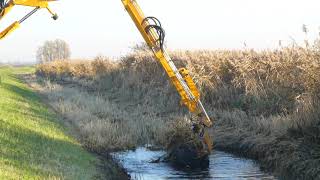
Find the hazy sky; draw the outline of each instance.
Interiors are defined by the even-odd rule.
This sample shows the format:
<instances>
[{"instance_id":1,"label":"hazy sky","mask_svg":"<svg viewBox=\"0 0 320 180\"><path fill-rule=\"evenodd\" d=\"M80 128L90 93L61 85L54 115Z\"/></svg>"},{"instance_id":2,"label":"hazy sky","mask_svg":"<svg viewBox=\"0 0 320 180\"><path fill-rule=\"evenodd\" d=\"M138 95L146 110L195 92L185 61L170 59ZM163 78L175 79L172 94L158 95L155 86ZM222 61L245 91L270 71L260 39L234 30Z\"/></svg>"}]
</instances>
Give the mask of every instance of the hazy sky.
<instances>
[{"instance_id":1,"label":"hazy sky","mask_svg":"<svg viewBox=\"0 0 320 180\"><path fill-rule=\"evenodd\" d=\"M306 36L302 33L302 24L306 24L310 30L309 38L313 39L318 35L320 23L320 0L315 0L140 0L138 1L146 15L156 16L161 20L167 34L167 41L170 49L191 49L244 48L244 41L251 48L276 48L280 39L286 42L291 41L291 37L300 43ZM52 3L52 7L59 15L59 21L53 21L46 10L41 10L23 24L19 29L4 40L0 42L0 61L35 61L35 51L44 41L57 38L64 39L70 44L73 58L82 58L93 57L97 55L118 56L125 54L131 46L143 40L125 10L120 0L63 0ZM0 24L0 29L4 28L14 20L21 19L31 8L17 7Z\"/></svg>"}]
</instances>

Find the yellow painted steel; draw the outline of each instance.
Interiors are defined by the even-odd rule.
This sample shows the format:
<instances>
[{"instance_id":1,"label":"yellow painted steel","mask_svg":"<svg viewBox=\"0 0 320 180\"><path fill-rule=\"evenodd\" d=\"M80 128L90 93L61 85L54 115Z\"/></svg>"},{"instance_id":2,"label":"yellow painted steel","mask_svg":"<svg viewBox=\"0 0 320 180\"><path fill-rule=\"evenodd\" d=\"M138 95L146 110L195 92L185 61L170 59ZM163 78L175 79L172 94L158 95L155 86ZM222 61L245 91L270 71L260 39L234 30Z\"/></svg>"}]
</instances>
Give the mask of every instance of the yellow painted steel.
<instances>
[{"instance_id":1,"label":"yellow painted steel","mask_svg":"<svg viewBox=\"0 0 320 180\"><path fill-rule=\"evenodd\" d=\"M180 96L181 96L181 100L183 105L187 106L190 112L196 112L198 108L197 107L197 101L199 100L200 96L200 94L191 77L190 76L190 75L185 76L186 83L187 83L195 98L196 99L192 100L189 98L187 93L181 84L173 70L168 63L168 61L161 50L159 50L159 51L155 53L155 55L160 62L163 67L167 73L173 84L177 90ZM186 69L185 72L186 74ZM191 88L192 86L192 90Z\"/></svg>"},{"instance_id":2,"label":"yellow painted steel","mask_svg":"<svg viewBox=\"0 0 320 180\"><path fill-rule=\"evenodd\" d=\"M49 5L48 3L52 1L58 1L56 0L10 0L2 10L0 8L0 20L6 16L12 9L15 5L26 6L38 8L44 8L48 10L50 14L52 14L54 18L57 18L57 15L53 13L49 7ZM20 27L20 22L18 21L16 21L0 33L0 40L6 37L15 30Z\"/></svg>"},{"instance_id":3,"label":"yellow painted steel","mask_svg":"<svg viewBox=\"0 0 320 180\"><path fill-rule=\"evenodd\" d=\"M166 51L165 49L159 48L158 40L159 36L154 29L149 30L151 31L146 32L146 26L151 25L144 21L146 17L139 6L135 0L122 0L123 5L131 17L136 26L140 32L145 41L152 50L156 58L161 64L164 69L181 97L181 104L185 105L190 111L200 117L199 123L207 127L212 127L212 122L208 116L200 100L200 95L199 91L189 73L184 67L179 70L177 70ZM204 127L204 133L202 139L203 143L207 145L208 152L211 152L212 148L212 141L206 129Z\"/></svg>"},{"instance_id":4,"label":"yellow painted steel","mask_svg":"<svg viewBox=\"0 0 320 180\"><path fill-rule=\"evenodd\" d=\"M159 36L155 30L151 28L150 31L146 32L146 28L150 25L148 21L144 21L146 17L140 7L135 0L122 0L123 5L131 17L141 34L145 41L152 50L155 56L159 61L169 77L181 97L181 104L185 105L189 110L200 118L200 124L207 127L211 127L212 123L200 100L200 94L193 80L189 74L188 70L182 68L178 70L167 53L165 49L159 47L159 43L158 42ZM10 0L2 10L0 10L0 20L9 13L12 8L16 5L29 6L37 8L32 12L28 14L21 20L15 22L5 29L4 31L0 32L0 39L2 39L18 28L23 21L29 17L39 8L45 8L52 14L54 19L58 17L49 9L48 2L57 0ZM208 133L204 128L203 141L207 146L208 151L210 152L212 148L212 142Z\"/></svg>"},{"instance_id":5,"label":"yellow painted steel","mask_svg":"<svg viewBox=\"0 0 320 180\"><path fill-rule=\"evenodd\" d=\"M158 49L155 53L155 55L160 62L163 67L173 83L181 97L183 104L187 106L191 112L195 112L197 109L197 101L200 97L200 94L193 81L191 77L187 76L187 82L196 99L192 100L188 97L187 92L186 92L177 78L176 75L173 70L168 63L168 60L160 49ZM143 21L145 18L145 16L142 11L138 4L133 0L122 0L123 3L126 9L146 42L152 49L156 49L157 45L157 35L152 30L151 35L146 32L144 28L148 25L147 24L143 25Z\"/></svg>"},{"instance_id":6,"label":"yellow painted steel","mask_svg":"<svg viewBox=\"0 0 320 180\"><path fill-rule=\"evenodd\" d=\"M14 5L18 5L27 6L34 7L47 8L48 6L48 1L42 0L12 0L12 2Z\"/></svg>"},{"instance_id":7,"label":"yellow painted steel","mask_svg":"<svg viewBox=\"0 0 320 180\"><path fill-rule=\"evenodd\" d=\"M14 31L15 30L20 27L20 23L16 21L17 22L15 22L8 27L4 30L1 32L0 33L0 40L4 38Z\"/></svg>"},{"instance_id":8,"label":"yellow painted steel","mask_svg":"<svg viewBox=\"0 0 320 180\"><path fill-rule=\"evenodd\" d=\"M198 108L197 107L197 102L200 98L200 94L198 89L195 84L191 76L190 75L188 70L184 68L179 69L179 71L182 76L190 89L192 93L195 97L195 100L191 101L190 102L189 98L185 99L183 99L187 97L183 96L185 97L182 97L182 103L186 106L190 108L188 109L192 112L196 112Z\"/></svg>"},{"instance_id":9,"label":"yellow painted steel","mask_svg":"<svg viewBox=\"0 0 320 180\"><path fill-rule=\"evenodd\" d=\"M143 21L145 17L145 16L141 9L136 2L137 1L126 0L122 0L123 3L127 11L131 17L141 34L146 42L150 47L154 47L155 45L155 39L154 39L148 35L145 31L144 27L142 25Z\"/></svg>"}]
</instances>

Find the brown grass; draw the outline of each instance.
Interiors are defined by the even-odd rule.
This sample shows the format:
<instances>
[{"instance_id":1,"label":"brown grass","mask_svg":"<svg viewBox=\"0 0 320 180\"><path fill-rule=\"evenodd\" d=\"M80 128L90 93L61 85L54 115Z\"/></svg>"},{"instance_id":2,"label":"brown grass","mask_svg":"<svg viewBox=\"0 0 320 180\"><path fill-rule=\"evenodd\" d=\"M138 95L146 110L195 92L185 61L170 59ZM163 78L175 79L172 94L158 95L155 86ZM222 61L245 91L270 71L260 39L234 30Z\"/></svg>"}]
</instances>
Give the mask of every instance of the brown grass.
<instances>
[{"instance_id":1,"label":"brown grass","mask_svg":"<svg viewBox=\"0 0 320 180\"><path fill-rule=\"evenodd\" d=\"M240 152L245 155L259 159L266 168L270 168L289 178L308 179L319 178L320 170L320 126L320 102L320 54L318 50L313 48L289 47L278 50L257 52L252 50L234 51L181 51L171 52L173 59L178 66L187 66L201 90L204 103L209 109L209 114L216 119L213 134L215 138L216 147L227 150ZM168 143L168 137L175 133L174 123L183 125L186 121L180 116L188 111L178 106L179 98L159 64L153 58L151 54L144 51L137 51L124 57L117 62L100 57L93 61L60 61L39 65L36 73L39 77L53 80L65 85L54 85L50 88L46 87L44 90L54 103L60 103L55 106L77 125L82 133L86 143L90 146L109 149L128 148L148 143L163 146Z\"/></svg>"}]
</instances>

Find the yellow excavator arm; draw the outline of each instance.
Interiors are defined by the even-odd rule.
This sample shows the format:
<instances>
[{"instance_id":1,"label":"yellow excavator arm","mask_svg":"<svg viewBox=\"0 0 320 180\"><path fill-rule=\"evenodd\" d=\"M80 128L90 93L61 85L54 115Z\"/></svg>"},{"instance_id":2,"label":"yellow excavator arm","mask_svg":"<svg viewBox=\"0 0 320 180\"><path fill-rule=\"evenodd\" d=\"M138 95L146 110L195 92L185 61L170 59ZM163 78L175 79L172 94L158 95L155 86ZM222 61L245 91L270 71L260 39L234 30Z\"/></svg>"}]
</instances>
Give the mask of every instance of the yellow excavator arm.
<instances>
[{"instance_id":1,"label":"yellow excavator arm","mask_svg":"<svg viewBox=\"0 0 320 180\"><path fill-rule=\"evenodd\" d=\"M185 105L189 110L192 113L197 117L195 124L197 127L197 132L196 132L209 153L212 151L212 142L207 130L207 128L212 127L212 122L207 113L200 99L200 93L189 73L185 68L177 69L177 68L170 57L164 45L165 32L161 25L160 21L154 17L146 17L135 0L121 0L125 8L131 17L145 41L152 51L157 59L161 64L181 97L181 104ZM52 12L48 6L48 2L57 0L0 0L0 20L16 5L36 7L34 9L20 20L15 22L0 33L0 40L2 39L19 27L21 23L27 19L37 11L42 8L47 9L52 16L53 19L57 20L57 15Z\"/></svg>"},{"instance_id":2,"label":"yellow excavator arm","mask_svg":"<svg viewBox=\"0 0 320 180\"><path fill-rule=\"evenodd\" d=\"M53 19L55 20L58 18L57 14L53 13L49 7L48 2L53 1L58 1L56 0L0 0L0 20L6 16L12 9L15 5L19 5L24 6L34 7L34 9L29 13L19 20L14 22L0 33L0 40L4 38L14 31L18 28L19 28L21 23L23 22L31 16L40 9L42 8L47 9L50 14L51 14Z\"/></svg>"},{"instance_id":3,"label":"yellow excavator arm","mask_svg":"<svg viewBox=\"0 0 320 180\"><path fill-rule=\"evenodd\" d=\"M196 122L200 129L197 133L205 146L210 154L212 147L212 142L207 130L207 128L212 127L212 122L205 109L200 99L200 94L194 82L189 73L185 68L177 69L174 63L170 57L164 45L165 32L161 25L160 21L154 17L146 17L139 6L135 0L122 0L122 2L135 24L147 44L150 48L154 54L157 60L159 61L169 77L171 81L177 90L181 97L181 103L187 107L191 113L193 113L197 118Z\"/></svg>"}]
</instances>

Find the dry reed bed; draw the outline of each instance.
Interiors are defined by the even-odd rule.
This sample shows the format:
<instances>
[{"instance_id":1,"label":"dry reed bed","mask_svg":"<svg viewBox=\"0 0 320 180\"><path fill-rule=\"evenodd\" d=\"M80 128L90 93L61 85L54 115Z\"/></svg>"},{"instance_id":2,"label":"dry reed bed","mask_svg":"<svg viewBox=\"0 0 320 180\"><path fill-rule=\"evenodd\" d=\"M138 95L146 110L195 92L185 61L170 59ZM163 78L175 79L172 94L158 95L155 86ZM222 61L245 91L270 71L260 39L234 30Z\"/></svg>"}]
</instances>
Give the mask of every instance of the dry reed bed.
<instances>
[{"instance_id":1,"label":"dry reed bed","mask_svg":"<svg viewBox=\"0 0 320 180\"><path fill-rule=\"evenodd\" d=\"M320 120L320 105L319 101L320 91L320 53L316 49L308 48L292 47L273 51L265 51L257 52L252 50L234 51L181 51L171 52L174 60L179 67L186 66L191 72L202 93L204 102L209 109L209 114L216 119L213 133L217 148L234 151L260 160L265 167L273 170L288 178L307 179L313 179L320 178ZM88 136L88 143L98 144L102 147L117 143L121 146L129 147L145 143L152 143L163 146L176 128L172 124L186 110L178 106L179 98L159 64L155 61L150 53L143 51L138 51L124 57L117 62L100 57L92 61L58 61L41 65L37 69L37 75L42 78L75 84L88 92L73 92L69 97L79 93L83 101L77 102L78 106L88 106L85 108L108 106L107 110L101 108L100 113L108 112L111 119L120 115L121 126L107 118L92 121L93 117L80 116L92 125L83 129L105 132L105 136L100 137L104 139L114 134L120 136L129 132L130 138L124 141L112 137L115 141L102 143L96 139L92 140ZM135 134L145 127L148 129L139 140L132 140ZM88 100L88 98L103 97L103 104L93 105L88 102L99 102L99 100ZM80 113L85 113L82 109L78 109L74 116L68 119L77 119ZM99 124L107 124L112 128L107 129ZM184 121L180 119L179 123L182 127ZM94 112L98 108L93 108L90 113ZM70 110L65 113L70 116ZM135 132L131 132L131 128L135 129ZM133 143L128 146L128 142ZM84 95L80 93L89 93Z\"/></svg>"},{"instance_id":2,"label":"dry reed bed","mask_svg":"<svg viewBox=\"0 0 320 180\"><path fill-rule=\"evenodd\" d=\"M116 98L112 95L102 95L98 93L89 92L80 87L64 83L63 85L48 81L41 81L30 83L32 87L36 89L48 99L48 103L65 118L68 124L72 125L84 146L95 152L106 152L131 149L140 146L151 144L156 148L163 147L167 145L169 139L179 126L184 126L183 115L173 114L165 115L166 118L162 117L155 113L155 109L135 102L127 103L127 99Z\"/></svg>"}]
</instances>

